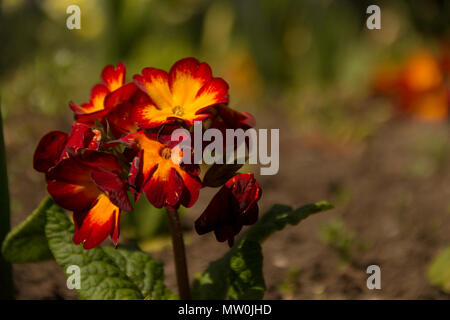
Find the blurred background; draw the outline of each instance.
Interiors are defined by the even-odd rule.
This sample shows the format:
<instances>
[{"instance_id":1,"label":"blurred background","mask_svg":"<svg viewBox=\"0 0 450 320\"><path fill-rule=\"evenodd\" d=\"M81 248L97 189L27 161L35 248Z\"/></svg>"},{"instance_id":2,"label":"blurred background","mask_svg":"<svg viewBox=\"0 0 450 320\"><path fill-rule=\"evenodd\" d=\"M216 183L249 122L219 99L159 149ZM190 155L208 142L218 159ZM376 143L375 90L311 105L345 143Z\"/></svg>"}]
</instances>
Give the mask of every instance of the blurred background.
<instances>
[{"instance_id":1,"label":"blurred background","mask_svg":"<svg viewBox=\"0 0 450 320\"><path fill-rule=\"evenodd\" d=\"M450 3L445 1L388 1L270 0L1 0L0 34L0 91L5 133L13 226L23 220L38 204L46 193L43 176L32 169L32 155L40 137L50 130L69 131L73 118L67 102L88 102L91 87L100 80L100 73L105 65L123 61L127 67L127 79L149 66L167 69L180 58L193 56L210 64L215 75L224 78L230 85L231 107L254 114L259 128L280 128L280 171L276 176L258 176L263 188L261 213L277 202L294 206L326 199L335 205L335 210L312 217L300 225L275 235L264 244L265 270L268 290L265 299L379 299L450 298L450 208L450 151L448 114L449 100L448 73L450 69ZM167 285L176 287L165 214L140 202L133 213L124 214L121 241L138 245L166 263ZM64 274L54 262L13 266L17 297L32 299L70 299L78 296L66 288ZM198 236L193 231L193 223L217 190L204 190L195 207L183 211L191 278L227 250L226 244L216 242L212 235ZM380 265L382 274L382 290L369 290L366 286L366 267L372 264ZM366 8L377 3L381 9L381 30L368 30ZM81 30L67 30L67 6L77 4L81 10ZM250 166L246 170L260 171Z\"/></svg>"}]
</instances>

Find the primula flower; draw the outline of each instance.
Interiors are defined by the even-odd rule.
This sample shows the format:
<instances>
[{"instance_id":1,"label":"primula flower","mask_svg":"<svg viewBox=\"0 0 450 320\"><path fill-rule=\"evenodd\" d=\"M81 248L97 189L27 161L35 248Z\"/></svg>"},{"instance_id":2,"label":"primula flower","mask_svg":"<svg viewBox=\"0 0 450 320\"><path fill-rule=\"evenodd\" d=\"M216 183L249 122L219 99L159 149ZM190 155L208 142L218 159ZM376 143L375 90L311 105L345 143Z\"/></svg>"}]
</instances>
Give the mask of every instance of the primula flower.
<instances>
[{"instance_id":1,"label":"primula flower","mask_svg":"<svg viewBox=\"0 0 450 320\"><path fill-rule=\"evenodd\" d=\"M101 74L102 83L96 85L92 88L90 101L81 105L77 105L71 101L69 105L75 114L76 120L80 122L93 124L96 117L98 119L103 117L109 110L104 106L104 102L107 95L123 86L125 82L126 69L124 63L119 63L116 67L109 65L104 68Z\"/></svg>"},{"instance_id":2,"label":"primula flower","mask_svg":"<svg viewBox=\"0 0 450 320\"><path fill-rule=\"evenodd\" d=\"M219 242L228 240L230 247L243 225L253 224L258 218L258 201L261 196L261 189L251 173L235 175L240 166L214 165L205 176L203 185L199 177L200 165L182 163L186 156L193 157L193 151L180 146L181 141L187 141L186 137L180 137L180 141L171 141L173 131L178 128L188 129L196 121L209 120L201 125L207 128L216 128L224 132L228 129L247 129L254 126L254 118L249 114L228 108L228 85L222 78L213 78L210 66L191 57L176 62L168 72L153 68L144 68L141 75L133 76L134 82L126 83L124 63L106 66L101 73L102 83L93 86L90 102L79 105L69 103L76 120L69 135L60 131L52 131L43 137L36 148L33 165L37 171L45 173L48 191L57 205L73 212L75 230L73 241L87 249L98 246L110 235L116 246L118 241L121 212L132 210L127 193L129 189L133 194L136 202L143 192L151 204L157 208L178 209L180 205L191 207L197 201L200 189L205 186L223 186L196 222L196 229L199 234L214 231ZM129 181L124 181L126 174Z\"/></svg>"},{"instance_id":3,"label":"primula flower","mask_svg":"<svg viewBox=\"0 0 450 320\"><path fill-rule=\"evenodd\" d=\"M128 199L126 185L120 177L122 170L117 159L111 154L94 150L81 149L76 153L61 161L47 173L47 190L57 204L66 209L72 211L75 225L75 232L73 238L75 244L83 243L84 249L89 249L97 246L104 241L109 234L116 246L118 241L121 210L131 211L131 205Z\"/></svg>"},{"instance_id":4,"label":"primula flower","mask_svg":"<svg viewBox=\"0 0 450 320\"><path fill-rule=\"evenodd\" d=\"M142 75L135 75L134 80L137 86L148 95L151 101L147 104L141 105L135 108L134 118L142 128L153 128L180 118L189 126L193 125L193 121L205 119L211 115L202 112L212 106L222 103L228 103L228 85L222 78L213 78L210 66L193 58L185 58L175 63L168 73L163 70L152 68L146 68L142 70Z\"/></svg>"},{"instance_id":5,"label":"primula flower","mask_svg":"<svg viewBox=\"0 0 450 320\"><path fill-rule=\"evenodd\" d=\"M178 164L172 160L172 152L180 152L173 157L181 160L182 154L180 150L175 148L175 143L168 142L168 139L160 137L156 134L149 134L142 131L138 131L123 138L120 140L139 152L134 159L131 166L129 178L129 183L135 188L135 200L139 198L142 192L144 192L148 200L157 208L165 207L169 209L175 209L182 205L186 207L190 207L197 201L201 184L198 175L198 166Z\"/></svg>"},{"instance_id":6,"label":"primula flower","mask_svg":"<svg viewBox=\"0 0 450 320\"><path fill-rule=\"evenodd\" d=\"M101 138L100 131L91 128L87 125L75 122L69 135L60 131L52 131L46 134L40 141L34 153L33 165L36 171L45 173L63 159L68 158L70 152L76 151L81 148L98 149Z\"/></svg>"},{"instance_id":7,"label":"primula flower","mask_svg":"<svg viewBox=\"0 0 450 320\"><path fill-rule=\"evenodd\" d=\"M235 176L228 180L225 184L213 198L210 203L200 217L195 221L195 228L198 234L202 235L209 232L214 231L216 238L219 242L223 242L227 240L230 247L233 245L235 236L239 233L244 225L250 225L255 223L258 217L258 201L262 194L262 190L259 184L251 173L242 173Z\"/></svg>"},{"instance_id":8,"label":"primula flower","mask_svg":"<svg viewBox=\"0 0 450 320\"><path fill-rule=\"evenodd\" d=\"M142 92L138 88L133 82L125 84L126 70L124 63L119 63L116 67L109 65L104 68L101 74L102 83L95 85L91 92L91 97L89 102L81 105L77 105L71 101L69 105L75 114L75 119L79 122L91 125L94 125L96 120L101 122L107 120L114 134L117 136L137 130L137 126L131 116L131 110L135 104L144 103L148 102L148 97Z\"/></svg>"}]
</instances>

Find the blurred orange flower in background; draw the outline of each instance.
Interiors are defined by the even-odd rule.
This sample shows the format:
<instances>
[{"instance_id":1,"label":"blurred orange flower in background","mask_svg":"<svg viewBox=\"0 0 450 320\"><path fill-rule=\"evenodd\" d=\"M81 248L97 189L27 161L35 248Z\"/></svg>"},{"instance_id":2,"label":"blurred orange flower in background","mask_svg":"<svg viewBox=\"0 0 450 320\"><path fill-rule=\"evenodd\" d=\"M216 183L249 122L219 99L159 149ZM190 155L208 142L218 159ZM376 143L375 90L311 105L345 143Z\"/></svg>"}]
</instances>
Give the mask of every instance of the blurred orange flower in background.
<instances>
[{"instance_id":1,"label":"blurred orange flower in background","mask_svg":"<svg viewBox=\"0 0 450 320\"><path fill-rule=\"evenodd\" d=\"M374 93L390 97L399 111L403 114L411 116L416 119L432 122L437 122L445 120L448 116L449 102L448 90L445 80L447 73L443 60L430 52L425 50L421 50L413 53L403 62L399 64L386 64L378 67L373 75L371 86Z\"/></svg>"}]
</instances>

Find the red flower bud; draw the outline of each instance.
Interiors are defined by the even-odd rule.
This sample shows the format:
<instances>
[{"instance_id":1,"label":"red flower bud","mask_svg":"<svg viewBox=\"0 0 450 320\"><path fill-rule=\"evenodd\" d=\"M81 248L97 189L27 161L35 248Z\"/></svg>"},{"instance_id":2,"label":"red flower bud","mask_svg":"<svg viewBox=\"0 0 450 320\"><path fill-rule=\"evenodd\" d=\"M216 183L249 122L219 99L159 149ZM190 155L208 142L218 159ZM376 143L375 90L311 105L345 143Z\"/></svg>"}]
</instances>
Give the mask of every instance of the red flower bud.
<instances>
[{"instance_id":1,"label":"red flower bud","mask_svg":"<svg viewBox=\"0 0 450 320\"><path fill-rule=\"evenodd\" d=\"M202 235L209 232L214 231L216 238L220 243L227 240L230 247L233 245L235 236L239 233L244 225L249 225L254 224L257 220L259 211L257 201L261 198L262 190L259 184L251 173L243 173L235 176L228 180L225 184L213 198L208 206L199 218L195 221L195 228L198 234Z\"/></svg>"}]
</instances>

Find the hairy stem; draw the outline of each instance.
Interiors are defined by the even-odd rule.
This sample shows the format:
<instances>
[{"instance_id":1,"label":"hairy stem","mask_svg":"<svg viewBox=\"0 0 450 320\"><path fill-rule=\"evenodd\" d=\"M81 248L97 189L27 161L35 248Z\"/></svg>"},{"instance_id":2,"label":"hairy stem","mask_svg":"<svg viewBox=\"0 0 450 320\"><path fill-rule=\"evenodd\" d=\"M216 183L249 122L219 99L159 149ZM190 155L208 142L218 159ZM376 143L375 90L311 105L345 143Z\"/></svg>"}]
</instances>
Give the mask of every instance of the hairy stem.
<instances>
[{"instance_id":1,"label":"hairy stem","mask_svg":"<svg viewBox=\"0 0 450 320\"><path fill-rule=\"evenodd\" d=\"M173 210L167 210L169 221L172 240L173 251L175 263L177 281L178 285L180 299L185 300L191 300L191 293L189 283L188 271L187 267L185 249L184 241L179 217L177 211Z\"/></svg>"}]
</instances>

